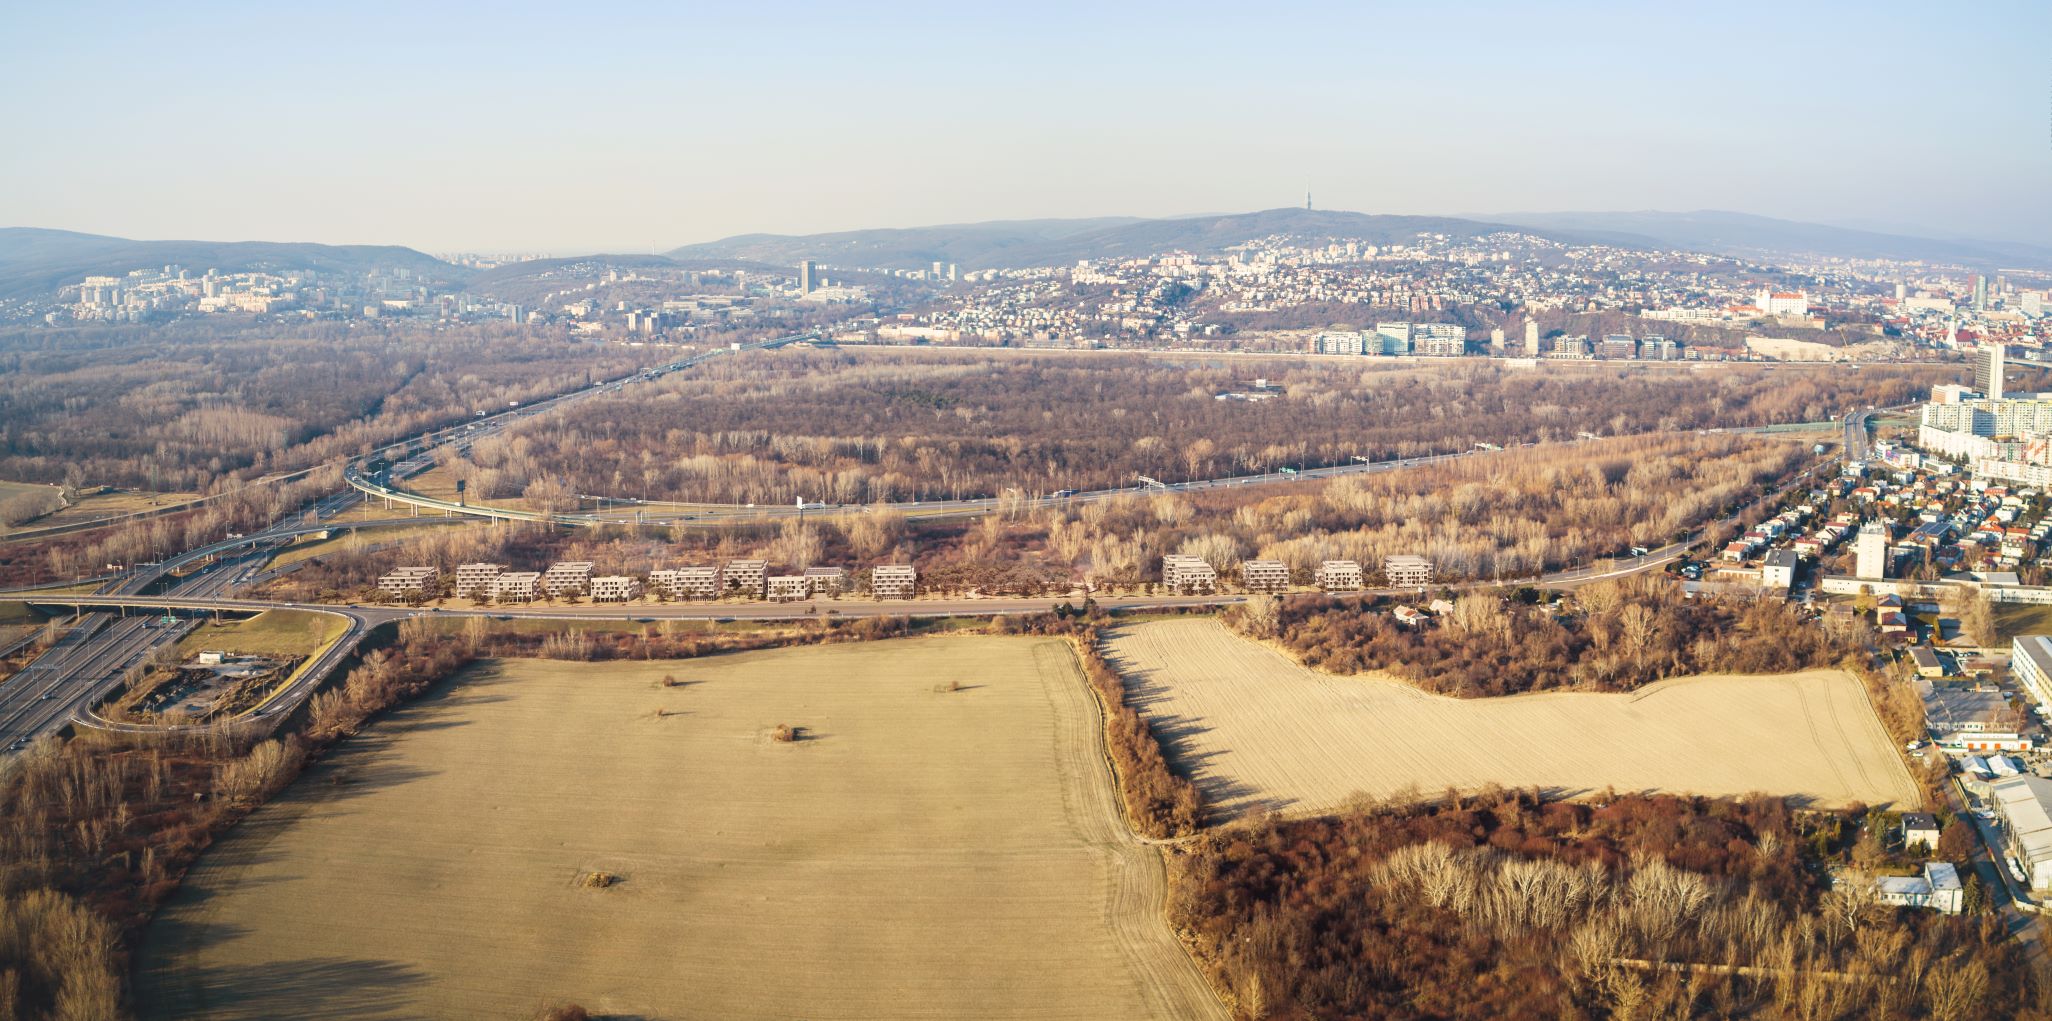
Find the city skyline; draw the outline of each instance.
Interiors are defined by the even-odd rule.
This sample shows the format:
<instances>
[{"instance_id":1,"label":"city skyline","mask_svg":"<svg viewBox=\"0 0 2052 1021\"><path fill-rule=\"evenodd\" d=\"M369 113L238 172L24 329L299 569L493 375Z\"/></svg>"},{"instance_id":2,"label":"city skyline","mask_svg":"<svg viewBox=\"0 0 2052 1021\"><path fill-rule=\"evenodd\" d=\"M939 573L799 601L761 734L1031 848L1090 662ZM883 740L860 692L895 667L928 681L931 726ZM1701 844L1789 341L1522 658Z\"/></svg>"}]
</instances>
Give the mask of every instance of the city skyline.
<instances>
[{"instance_id":1,"label":"city skyline","mask_svg":"<svg viewBox=\"0 0 2052 1021\"><path fill-rule=\"evenodd\" d=\"M1594 4L1531 13L1489 3L1454 14L1315 6L1279 13L1177 8L966 16L944 9L625 12L580 34L559 31L554 10L378 12L337 24L310 12L226 5L168 12L113 4L88 13L22 9L0 14L0 91L25 143L0 150L0 223L147 238L202 237L404 244L424 250L646 251L752 232L793 233L1034 218L1177 215L1298 205L1308 185L1320 208L1444 215L1573 210L1710 209L1938 237L2030 240L2052 227L2045 97L2028 44L2048 14L2017 2L1981 10L1978 20L1932 21L1908 4L1863 8L1859 16L1748 5L1705 15Z\"/></svg>"}]
</instances>

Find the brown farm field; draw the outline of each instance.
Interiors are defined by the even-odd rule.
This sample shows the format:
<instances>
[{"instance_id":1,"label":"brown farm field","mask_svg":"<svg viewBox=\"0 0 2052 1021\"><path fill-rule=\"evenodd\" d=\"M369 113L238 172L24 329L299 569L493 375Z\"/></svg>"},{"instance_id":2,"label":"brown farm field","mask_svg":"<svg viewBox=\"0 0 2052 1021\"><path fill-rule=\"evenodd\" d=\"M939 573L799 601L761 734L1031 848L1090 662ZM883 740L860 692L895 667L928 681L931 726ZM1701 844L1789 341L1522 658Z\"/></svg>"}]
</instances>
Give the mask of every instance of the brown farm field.
<instances>
[{"instance_id":1,"label":"brown farm field","mask_svg":"<svg viewBox=\"0 0 2052 1021\"><path fill-rule=\"evenodd\" d=\"M1369 676L1341 677L1314 671L1261 644L1240 638L1209 617L1121 626L1106 641L1105 654L1132 687L1136 704L1163 736L1166 752L1202 786L1214 811L1228 818L1273 810L1300 816L1339 809L1357 796L1436 795L1448 788L1534 787L1567 797L1615 789L1729 796L1761 791L1827 805L1915 803L1918 790L1855 677L1829 669L1786 675L1692 677L1661 682L1628 694L1550 693L1464 700L1430 694L1395 680Z\"/></svg>"},{"instance_id":2,"label":"brown farm field","mask_svg":"<svg viewBox=\"0 0 2052 1021\"><path fill-rule=\"evenodd\" d=\"M210 850L144 938L137 995L146 1018L517 1018L549 1002L577 1002L597 1015L675 1018L1222 1018L1224 1013L1164 921L1161 852L1134 839L1119 812L1105 761L1100 719L1070 650L1061 640L985 636L911 639L798 648L693 660L595 664L512 659L478 665L349 740ZM594 872L619 878L601 890L583 883ZM801 728L795 743L775 739L779 724Z\"/></svg>"}]
</instances>

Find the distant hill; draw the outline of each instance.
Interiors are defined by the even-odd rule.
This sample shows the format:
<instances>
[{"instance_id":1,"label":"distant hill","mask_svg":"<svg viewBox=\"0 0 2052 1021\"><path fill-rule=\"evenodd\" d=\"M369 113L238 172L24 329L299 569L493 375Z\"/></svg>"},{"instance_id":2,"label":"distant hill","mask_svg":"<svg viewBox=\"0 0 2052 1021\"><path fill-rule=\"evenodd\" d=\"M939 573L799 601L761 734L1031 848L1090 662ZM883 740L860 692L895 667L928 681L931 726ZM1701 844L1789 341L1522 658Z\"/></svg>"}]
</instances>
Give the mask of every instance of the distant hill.
<instances>
[{"instance_id":1,"label":"distant hill","mask_svg":"<svg viewBox=\"0 0 2052 1021\"><path fill-rule=\"evenodd\" d=\"M1149 221L1124 217L1003 221L910 228L885 228L806 235L749 234L678 248L668 254L679 259L742 259L786 266L807 258L834 265L890 269L928 268L933 261L954 262L965 268L1036 265L1041 253L1078 237Z\"/></svg>"},{"instance_id":2,"label":"distant hill","mask_svg":"<svg viewBox=\"0 0 2052 1021\"><path fill-rule=\"evenodd\" d=\"M936 261L957 263L964 269L1057 265L1082 259L1140 257L1175 250L1208 253L1265 236L1282 235L1390 244L1428 232L1466 238L1512 229L1566 243L1607 243L1629 248L1674 249L1732 255L1816 255L1924 260L1990 268L2001 266L2052 267L2052 248L2024 243L1934 239L1797 222L1729 212L1520 213L1471 217L1405 216L1286 208L1247 213L1160 219L1031 220L852 231L802 236L750 234L675 249L672 257L751 260L783 266L808 258L831 264L893 269L920 269Z\"/></svg>"},{"instance_id":3,"label":"distant hill","mask_svg":"<svg viewBox=\"0 0 2052 1021\"><path fill-rule=\"evenodd\" d=\"M1515 228L1499 224L1445 217L1371 215L1359 213L1285 208L1248 213L1159 219L1035 220L856 231L804 236L746 235L674 249L673 257L744 258L784 265L808 258L837 265L903 269L924 268L936 261L956 263L965 269L1058 265L1086 258L1130 258L1177 250L1206 253L1274 234L1385 244L1408 240L1423 232L1473 237Z\"/></svg>"},{"instance_id":4,"label":"distant hill","mask_svg":"<svg viewBox=\"0 0 2052 1021\"><path fill-rule=\"evenodd\" d=\"M342 246L284 242L144 241L40 228L0 228L0 297L42 296L90 275L120 275L135 269L180 265L193 272L309 269L353 273L379 269L406 269L432 282L454 283L468 278L470 271L402 246Z\"/></svg>"},{"instance_id":5,"label":"distant hill","mask_svg":"<svg viewBox=\"0 0 2052 1021\"><path fill-rule=\"evenodd\" d=\"M1643 212L1576 212L1491 214L1490 219L1547 232L1560 231L1651 240L1663 247L1730 255L1811 255L1921 260L1987 268L2012 267L2052 268L2052 247L2016 242L1938 239L1799 222L1725 211Z\"/></svg>"}]
</instances>

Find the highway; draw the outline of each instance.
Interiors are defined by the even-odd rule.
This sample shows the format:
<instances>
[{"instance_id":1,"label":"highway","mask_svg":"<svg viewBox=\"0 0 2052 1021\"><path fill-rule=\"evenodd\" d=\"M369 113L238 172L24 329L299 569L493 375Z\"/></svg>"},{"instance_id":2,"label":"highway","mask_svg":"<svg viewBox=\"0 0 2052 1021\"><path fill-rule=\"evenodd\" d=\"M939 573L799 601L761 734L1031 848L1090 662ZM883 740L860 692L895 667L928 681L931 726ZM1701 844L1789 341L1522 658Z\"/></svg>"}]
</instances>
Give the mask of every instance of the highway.
<instances>
[{"instance_id":1,"label":"highway","mask_svg":"<svg viewBox=\"0 0 2052 1021\"><path fill-rule=\"evenodd\" d=\"M143 618L120 615L133 608L174 611L295 609L339 613L351 622L346 634L264 703L264 714L284 713L303 701L371 628L411 612L232 599L228 593L281 547L299 536L336 529L426 524L458 515L540 520L589 525L633 520L607 514L543 514L441 501L399 489L389 480L410 477L432 466L427 451L448 443L462 448L533 416L694 366L735 351L774 348L810 337L798 334L698 355L428 433L381 449L382 472L372 470L373 457L355 458L343 466L349 489L322 498L309 508L258 534L228 538L155 564L140 565L87 598L15 593L0 598L93 610L69 634L0 690L0 748L14 748L75 721L112 726L90 713L129 668L146 661L154 649L179 639L188 626L158 627ZM1142 487L1070 492L1024 500L1029 507L1109 499L1138 492L1200 492L1246 486L1269 486L1432 465L1486 451L1480 449L1393 460L1274 471L1255 475L1175 482L1142 480ZM788 619L812 615L790 604L493 610L489 616L556 619ZM844 616L1035 613L1050 609L1058 600L974 600L828 604L819 612ZM1531 584L1564 588L1660 567L1684 555L1690 544L1679 541L1634 558L1601 561L1530 579L1498 579L1481 584ZM704 524L795 515L812 509L849 510L818 505L765 508L705 504L697 513L645 520L653 525ZM451 515L323 523L366 495ZM1000 498L898 503L893 508L915 517L983 515L998 509ZM1241 597L1124 597L1099 601L1111 609L1230 604ZM1864 413L1854 412L1842 420L1851 450L1854 425L1864 429ZM167 576L175 580L162 594L146 595Z\"/></svg>"},{"instance_id":2,"label":"highway","mask_svg":"<svg viewBox=\"0 0 2052 1021\"><path fill-rule=\"evenodd\" d=\"M628 498L605 498L610 502L636 507L630 512L541 512L506 507L453 502L409 491L375 477L361 460L345 467L344 481L367 496L447 514L586 527L635 523L656 526L712 527L730 523L795 517L805 513L845 513L887 508L911 518L927 519L980 516L998 511L1009 498L995 497L856 505L814 503L766 506L731 504L647 504ZM1499 447L1465 451L1301 469L1284 468L1257 474L1165 483L1149 480L1134 486L1012 498L1016 505L1029 510L1073 505L1147 493L1196 493L1250 486L1271 486L1420 467L1500 451ZM410 478L433 467L424 453L394 466L387 474ZM1767 429L1701 430L1701 432L1763 432ZM1585 437L1568 442L1589 443L1599 438ZM1804 425L1829 426L1840 423L1825 422ZM1511 449L1535 447L1530 442Z\"/></svg>"},{"instance_id":3,"label":"highway","mask_svg":"<svg viewBox=\"0 0 2052 1021\"><path fill-rule=\"evenodd\" d=\"M299 537L333 531L422 525L438 519L401 518L339 523L305 523L302 513L288 523L254 535L227 539L130 572L79 603L50 603L97 611L81 615L65 637L0 686L0 749L15 751L78 720L94 720L90 709L114 691L130 668L146 663L159 647L174 644L192 630L192 621L181 617L166 625L159 617L166 610L228 609L218 602L266 563L275 552ZM350 613L330 607L309 607L350 617L353 625L315 670L301 669L288 689L277 694L293 703L306 697L372 626ZM321 500L313 509L316 516L338 514L354 502L355 493L346 491ZM159 596L142 595L167 578L172 579ZM37 591L10 593L21 601L36 601Z\"/></svg>"},{"instance_id":4,"label":"highway","mask_svg":"<svg viewBox=\"0 0 2052 1021\"><path fill-rule=\"evenodd\" d=\"M116 616L128 610L253 613L276 608L336 613L350 620L345 635L265 700L258 716L282 716L303 703L373 627L420 613L512 619L579 620L789 620L821 617L994 615L1042 613L1075 596L1035 598L725 604L661 604L435 610L351 607L241 599L229 595L232 586L255 571L281 546L302 535L335 529L415 525L448 519L406 517L347 523L319 523L318 517L341 512L358 493L354 490L328 497L316 506L314 523L282 524L264 532L211 544L136 573L101 593L84 596L29 592L0 594L0 599L92 611L79 629L17 677L31 683L0 685L0 747L15 748L71 722L122 730L143 728L103 720L91 711L131 666L145 661L156 646L175 640L183 631L153 628L141 619ZM1482 580L1451 588L1522 584L1562 589L1660 568L1684 556L1703 533L1631 557L1608 558L1535 577ZM1400 469L1442 462L1466 454L1446 454L1387 462L1367 463L1237 479L1204 480L1159 486L1158 491L1192 491ZM1097 599L1099 605L1112 610L1223 606L1243 601L1243 595L1128 596ZM227 557L182 577L162 594L146 593L158 579L216 557ZM955 513L986 513L996 501L954 501L944 506ZM1814 477L1815 465L1766 498L1773 499ZM1058 499L1104 499L1130 490L1072 494ZM1367 594L1401 596L1413 590L1383 590Z\"/></svg>"}]
</instances>

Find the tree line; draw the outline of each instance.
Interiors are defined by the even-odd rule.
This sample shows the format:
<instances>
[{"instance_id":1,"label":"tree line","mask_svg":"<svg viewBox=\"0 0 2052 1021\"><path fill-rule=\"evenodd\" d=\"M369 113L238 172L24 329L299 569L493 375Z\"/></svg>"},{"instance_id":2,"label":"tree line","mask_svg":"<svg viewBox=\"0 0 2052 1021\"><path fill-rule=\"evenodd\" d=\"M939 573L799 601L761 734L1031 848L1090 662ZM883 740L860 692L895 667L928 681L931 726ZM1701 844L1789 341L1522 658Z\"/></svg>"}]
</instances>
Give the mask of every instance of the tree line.
<instances>
[{"instance_id":1,"label":"tree line","mask_svg":"<svg viewBox=\"0 0 2052 1021\"><path fill-rule=\"evenodd\" d=\"M976 353L785 349L728 359L524 424L511 434L481 443L451 468L485 498L516 498L538 479L556 479L570 491L641 499L786 504L796 499L855 504L1134 486L1137 476L1173 481L1468 450L1477 445L1826 420L1857 404L1892 404L1921 392L1951 372L1938 366L1881 367L1861 372L1729 365L1698 373L1566 364L1523 372L1485 363L1363 365L1329 361L1057 355L994 358ZM1219 400L1217 394L1250 391L1257 378L1281 389L1271 400Z\"/></svg>"},{"instance_id":2,"label":"tree line","mask_svg":"<svg viewBox=\"0 0 2052 1021\"><path fill-rule=\"evenodd\" d=\"M1675 581L1653 573L1590 584L1549 602L1536 591L1472 591L1454 598L1451 609L1426 626L1403 626L1392 615L1395 599L1285 600L1264 614L1237 607L1225 619L1246 634L1275 640L1308 665L1336 673L1385 672L1430 691L1460 697L1489 697L1547 690L1626 691L1667 678L1709 673L1786 673L1859 659L1865 624L1840 617L1837 629L1814 625L1785 600L1685 596Z\"/></svg>"},{"instance_id":3,"label":"tree line","mask_svg":"<svg viewBox=\"0 0 2052 1021\"><path fill-rule=\"evenodd\" d=\"M1878 904L1870 884L1829 882L1827 867L1846 861L1845 839L1860 829L1861 812L1799 813L1764 795L1741 799L1609 794L1589 803L1547 802L1532 792L1492 790L1427 802L1366 804L1333 817L1261 822L1207 833L1171 857L1170 918L1241 1019L1609 1018L1920 1019L2034 1018L2047 1016L2048 993L1994 914L1953 917Z\"/></svg>"}]
</instances>

